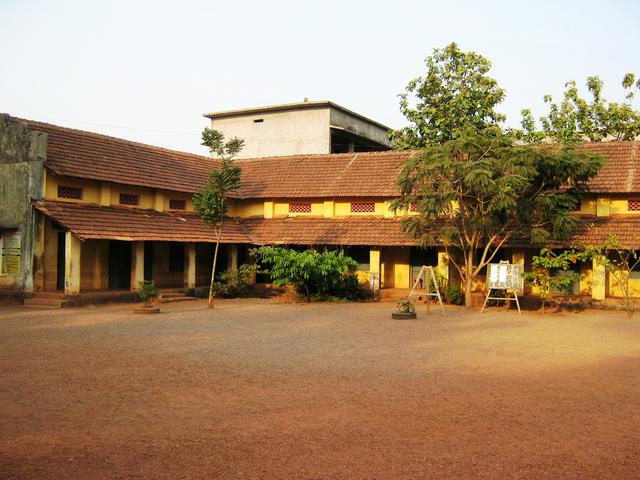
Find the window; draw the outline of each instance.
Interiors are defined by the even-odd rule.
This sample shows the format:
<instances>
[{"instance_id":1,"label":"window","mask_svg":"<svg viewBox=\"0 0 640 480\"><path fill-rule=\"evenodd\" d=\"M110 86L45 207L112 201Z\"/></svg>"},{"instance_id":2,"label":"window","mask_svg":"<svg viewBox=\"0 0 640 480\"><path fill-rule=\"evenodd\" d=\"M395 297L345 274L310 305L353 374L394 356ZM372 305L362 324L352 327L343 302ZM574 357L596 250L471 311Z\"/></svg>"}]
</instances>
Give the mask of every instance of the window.
<instances>
[{"instance_id":1,"label":"window","mask_svg":"<svg viewBox=\"0 0 640 480\"><path fill-rule=\"evenodd\" d=\"M120 193L119 198L119 204L124 205L139 205L139 195L133 194L124 193Z\"/></svg>"},{"instance_id":2,"label":"window","mask_svg":"<svg viewBox=\"0 0 640 480\"><path fill-rule=\"evenodd\" d=\"M289 203L289 212L292 213L311 213L311 203Z\"/></svg>"},{"instance_id":3,"label":"window","mask_svg":"<svg viewBox=\"0 0 640 480\"><path fill-rule=\"evenodd\" d=\"M418 210L417 206L417 202L412 202L410 205L410 212L417 212Z\"/></svg>"},{"instance_id":4,"label":"window","mask_svg":"<svg viewBox=\"0 0 640 480\"><path fill-rule=\"evenodd\" d=\"M82 188L59 185L57 189L57 194L58 198L69 199L73 199L82 200Z\"/></svg>"},{"instance_id":5,"label":"window","mask_svg":"<svg viewBox=\"0 0 640 480\"><path fill-rule=\"evenodd\" d=\"M0 233L0 275L20 276L21 241L21 236L20 232L10 231Z\"/></svg>"},{"instance_id":6,"label":"window","mask_svg":"<svg viewBox=\"0 0 640 480\"><path fill-rule=\"evenodd\" d=\"M354 202L356 203L351 203L351 212L354 213L371 213L375 212L375 203L373 202Z\"/></svg>"},{"instance_id":7,"label":"window","mask_svg":"<svg viewBox=\"0 0 640 480\"><path fill-rule=\"evenodd\" d=\"M184 272L184 267L185 255L184 246L182 243L173 242L169 244L169 272Z\"/></svg>"},{"instance_id":8,"label":"window","mask_svg":"<svg viewBox=\"0 0 640 480\"><path fill-rule=\"evenodd\" d=\"M631 199L633 200L628 200L628 211L640 211L640 199Z\"/></svg>"},{"instance_id":9,"label":"window","mask_svg":"<svg viewBox=\"0 0 640 480\"><path fill-rule=\"evenodd\" d=\"M170 199L169 202L169 209L172 210L186 210L186 202L185 200L177 199Z\"/></svg>"}]
</instances>

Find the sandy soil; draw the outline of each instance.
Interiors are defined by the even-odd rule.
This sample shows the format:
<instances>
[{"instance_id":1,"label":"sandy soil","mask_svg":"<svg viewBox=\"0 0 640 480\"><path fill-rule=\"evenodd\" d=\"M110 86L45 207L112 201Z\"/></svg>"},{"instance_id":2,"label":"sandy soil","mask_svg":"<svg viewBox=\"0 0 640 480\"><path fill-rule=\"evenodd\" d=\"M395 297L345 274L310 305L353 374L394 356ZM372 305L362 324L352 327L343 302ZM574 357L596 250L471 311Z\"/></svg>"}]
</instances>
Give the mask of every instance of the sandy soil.
<instances>
[{"instance_id":1,"label":"sandy soil","mask_svg":"<svg viewBox=\"0 0 640 480\"><path fill-rule=\"evenodd\" d=\"M212 313L200 302L165 306L159 316L133 316L128 305L37 312L16 307L0 309L0 479L54 478L93 479L133 478L316 479L366 478L611 479L640 478L640 318L605 312L555 315L517 314L495 310L479 316L450 306L445 317L420 309L418 321L391 321L389 304L283 305L257 301L225 301Z\"/></svg>"}]
</instances>

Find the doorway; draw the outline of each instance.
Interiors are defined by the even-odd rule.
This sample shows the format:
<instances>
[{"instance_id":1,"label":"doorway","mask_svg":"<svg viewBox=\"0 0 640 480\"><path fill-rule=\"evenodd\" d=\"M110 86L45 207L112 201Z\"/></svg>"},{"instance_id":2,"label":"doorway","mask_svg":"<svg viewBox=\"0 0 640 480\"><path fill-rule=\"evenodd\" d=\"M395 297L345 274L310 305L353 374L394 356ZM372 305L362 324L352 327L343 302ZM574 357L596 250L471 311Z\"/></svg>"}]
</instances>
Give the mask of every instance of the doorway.
<instances>
[{"instance_id":1,"label":"doorway","mask_svg":"<svg viewBox=\"0 0 640 480\"><path fill-rule=\"evenodd\" d=\"M57 242L57 258L56 281L56 290L61 291L65 289L65 261L66 239L66 232L62 231L58 231L57 234L58 237Z\"/></svg>"},{"instance_id":2,"label":"doorway","mask_svg":"<svg viewBox=\"0 0 640 480\"><path fill-rule=\"evenodd\" d=\"M131 242L109 240L108 263L108 289L130 289L131 285Z\"/></svg>"}]
</instances>

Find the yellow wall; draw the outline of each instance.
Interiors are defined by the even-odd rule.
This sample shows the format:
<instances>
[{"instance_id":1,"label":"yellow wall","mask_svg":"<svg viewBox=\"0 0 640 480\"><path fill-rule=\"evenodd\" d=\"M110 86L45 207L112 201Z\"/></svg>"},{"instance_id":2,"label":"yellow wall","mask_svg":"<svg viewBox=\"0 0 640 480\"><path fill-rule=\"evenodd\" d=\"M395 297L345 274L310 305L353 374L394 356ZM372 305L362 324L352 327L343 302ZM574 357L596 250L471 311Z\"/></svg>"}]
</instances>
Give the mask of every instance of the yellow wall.
<instances>
[{"instance_id":1,"label":"yellow wall","mask_svg":"<svg viewBox=\"0 0 640 480\"><path fill-rule=\"evenodd\" d=\"M314 200L276 200L273 204L273 217L294 216L323 216L324 212L324 201ZM311 213L299 213L289 212L289 203L311 203Z\"/></svg>"},{"instance_id":2,"label":"yellow wall","mask_svg":"<svg viewBox=\"0 0 640 480\"><path fill-rule=\"evenodd\" d=\"M264 202L260 201L247 200L245 201L234 200L230 200L228 208L228 215L235 217L240 217L247 218L245 217L264 216L265 211L264 206Z\"/></svg>"},{"instance_id":3,"label":"yellow wall","mask_svg":"<svg viewBox=\"0 0 640 480\"><path fill-rule=\"evenodd\" d=\"M75 202L90 203L99 203L99 193L100 195L99 183L88 180L59 176L50 173L47 173L47 178L45 186L45 199L49 200ZM58 185L80 188L82 189L82 199L80 200L58 198Z\"/></svg>"},{"instance_id":4,"label":"yellow wall","mask_svg":"<svg viewBox=\"0 0 640 480\"><path fill-rule=\"evenodd\" d=\"M384 267L384 271L381 275L384 281L383 288L410 288L410 248L406 247L389 247L382 250L382 262Z\"/></svg>"},{"instance_id":5,"label":"yellow wall","mask_svg":"<svg viewBox=\"0 0 640 480\"><path fill-rule=\"evenodd\" d=\"M377 215L383 216L385 215L386 207L385 201L382 201L374 199L358 199L350 201L336 201L334 205L334 214L336 217L349 216L373 216L371 215L379 216ZM351 202L356 203L375 202L375 212L363 213L351 213Z\"/></svg>"}]
</instances>

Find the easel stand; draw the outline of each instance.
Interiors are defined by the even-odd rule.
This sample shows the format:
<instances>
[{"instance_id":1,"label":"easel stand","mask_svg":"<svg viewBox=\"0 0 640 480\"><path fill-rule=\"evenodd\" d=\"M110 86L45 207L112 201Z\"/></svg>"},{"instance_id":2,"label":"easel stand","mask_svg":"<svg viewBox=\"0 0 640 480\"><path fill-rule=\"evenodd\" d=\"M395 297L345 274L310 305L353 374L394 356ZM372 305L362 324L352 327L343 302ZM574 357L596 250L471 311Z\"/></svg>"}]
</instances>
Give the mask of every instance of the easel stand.
<instances>
[{"instance_id":1,"label":"easel stand","mask_svg":"<svg viewBox=\"0 0 640 480\"><path fill-rule=\"evenodd\" d=\"M518 298L516 290L512 290L514 298L509 298L506 288L490 288L486 297L482 308L480 313L482 313L484 310L489 299L490 300L511 301L515 301L517 306L518 312L521 316L521 312ZM505 297L491 297L491 292L495 290L501 290L505 292Z\"/></svg>"},{"instance_id":2,"label":"easel stand","mask_svg":"<svg viewBox=\"0 0 640 480\"><path fill-rule=\"evenodd\" d=\"M434 271L432 266L422 266L420 272L415 281L408 298L410 300L412 296L427 296L426 306L427 304L427 312L430 312L430 306L429 297L433 297L437 298L443 315L444 315L444 309L442 300ZM427 286L425 291L418 291L418 286L423 276L424 274L425 280L423 285ZM431 292L431 283L433 280L434 292Z\"/></svg>"}]
</instances>

